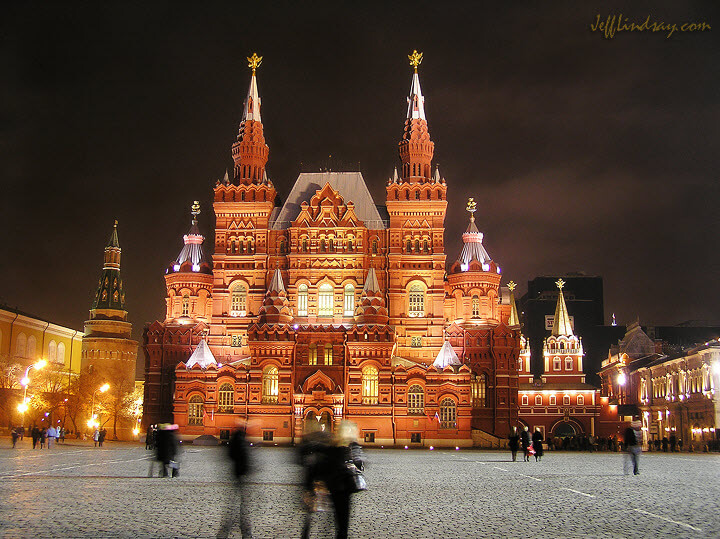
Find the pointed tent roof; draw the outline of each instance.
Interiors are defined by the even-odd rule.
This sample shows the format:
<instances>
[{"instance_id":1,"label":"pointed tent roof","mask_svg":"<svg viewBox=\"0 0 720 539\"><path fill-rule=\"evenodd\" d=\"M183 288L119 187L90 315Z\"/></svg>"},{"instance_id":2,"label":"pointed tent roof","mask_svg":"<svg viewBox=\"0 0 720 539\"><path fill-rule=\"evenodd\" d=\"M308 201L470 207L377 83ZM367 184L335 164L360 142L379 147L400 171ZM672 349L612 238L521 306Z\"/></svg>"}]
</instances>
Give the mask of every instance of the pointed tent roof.
<instances>
[{"instance_id":1,"label":"pointed tent roof","mask_svg":"<svg viewBox=\"0 0 720 539\"><path fill-rule=\"evenodd\" d=\"M556 283L559 289L558 301L556 307L553 324L552 333L553 336L574 336L562 290L565 283L561 278Z\"/></svg>"},{"instance_id":2,"label":"pointed tent roof","mask_svg":"<svg viewBox=\"0 0 720 539\"><path fill-rule=\"evenodd\" d=\"M369 270L363 289L363 293L366 294L369 292L379 292L380 289L375 270L372 266Z\"/></svg>"},{"instance_id":3,"label":"pointed tent roof","mask_svg":"<svg viewBox=\"0 0 720 539\"><path fill-rule=\"evenodd\" d=\"M407 120L417 119L426 120L424 105L424 97L422 94L417 68L413 75L409 97L407 99L408 103Z\"/></svg>"},{"instance_id":4,"label":"pointed tent roof","mask_svg":"<svg viewBox=\"0 0 720 539\"><path fill-rule=\"evenodd\" d=\"M441 349L433 363L433 366L437 368L443 369L448 366L458 366L462 364L449 341L445 341Z\"/></svg>"},{"instance_id":5,"label":"pointed tent roof","mask_svg":"<svg viewBox=\"0 0 720 539\"><path fill-rule=\"evenodd\" d=\"M217 362L206 342L204 338L200 342L186 363L186 367L190 368L197 365L204 369L211 365L217 365Z\"/></svg>"},{"instance_id":6,"label":"pointed tent roof","mask_svg":"<svg viewBox=\"0 0 720 539\"><path fill-rule=\"evenodd\" d=\"M118 221L116 219L114 222L114 227L108 242L107 247L119 248L119 241L118 237L117 230Z\"/></svg>"},{"instance_id":7,"label":"pointed tent roof","mask_svg":"<svg viewBox=\"0 0 720 539\"><path fill-rule=\"evenodd\" d=\"M261 100L259 96L256 77L255 73L255 69L253 69L249 88L246 100L245 101L242 119L244 121L253 121L262 122L260 112Z\"/></svg>"},{"instance_id":8,"label":"pointed tent roof","mask_svg":"<svg viewBox=\"0 0 720 539\"><path fill-rule=\"evenodd\" d=\"M268 292L286 292L282 278L282 276L279 268L276 268L268 290Z\"/></svg>"},{"instance_id":9,"label":"pointed tent roof","mask_svg":"<svg viewBox=\"0 0 720 539\"><path fill-rule=\"evenodd\" d=\"M509 319L508 324L510 327L519 326L520 324L517 308L514 296L514 290L517 285L511 280L508 284L508 288L510 292L510 304L511 310Z\"/></svg>"},{"instance_id":10,"label":"pointed tent roof","mask_svg":"<svg viewBox=\"0 0 720 539\"><path fill-rule=\"evenodd\" d=\"M199 201L194 201L191 212L193 217L191 227L187 234L183 236L184 246L174 262L174 266L182 266L184 263L189 262L196 267L203 263L208 263L202 247L205 238L200 232L197 217L200 212Z\"/></svg>"},{"instance_id":11,"label":"pointed tent roof","mask_svg":"<svg viewBox=\"0 0 720 539\"><path fill-rule=\"evenodd\" d=\"M470 222L466 231L462 236L463 244L463 248L458 259L459 264L467 264L474 259L482 264L490 263L491 259L482 243L483 239L483 235L477 228L475 224L474 214L471 213Z\"/></svg>"}]
</instances>

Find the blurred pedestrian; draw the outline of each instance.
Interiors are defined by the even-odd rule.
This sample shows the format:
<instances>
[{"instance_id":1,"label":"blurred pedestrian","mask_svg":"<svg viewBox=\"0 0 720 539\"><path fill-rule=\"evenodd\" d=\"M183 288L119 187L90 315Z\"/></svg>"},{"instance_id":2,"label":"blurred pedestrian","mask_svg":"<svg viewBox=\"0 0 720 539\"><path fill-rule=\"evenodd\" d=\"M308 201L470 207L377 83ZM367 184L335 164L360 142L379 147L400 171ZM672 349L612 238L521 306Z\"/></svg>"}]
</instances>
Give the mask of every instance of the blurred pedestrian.
<instances>
[{"instance_id":1,"label":"blurred pedestrian","mask_svg":"<svg viewBox=\"0 0 720 539\"><path fill-rule=\"evenodd\" d=\"M632 464L634 476L639 474L639 459L642 449L642 439L641 422L638 420L633 420L630 425L625 431L624 440L627 456L624 467L625 475L629 475L630 462Z\"/></svg>"},{"instance_id":2,"label":"blurred pedestrian","mask_svg":"<svg viewBox=\"0 0 720 539\"><path fill-rule=\"evenodd\" d=\"M302 500L305 511L305 516L302 535L303 539L309 538L312 515L316 512L326 511L329 507L329 492L325 481L328 467L327 458L328 450L332 442L332 435L326 431L325 425L321 425L316 421L309 419L305 423L305 431L299 449L300 463L303 467L302 494Z\"/></svg>"},{"instance_id":3,"label":"blurred pedestrian","mask_svg":"<svg viewBox=\"0 0 720 539\"><path fill-rule=\"evenodd\" d=\"M32 446L35 450L37 446L40 438L40 431L38 427L37 426L33 426L31 430Z\"/></svg>"},{"instance_id":4,"label":"blurred pedestrian","mask_svg":"<svg viewBox=\"0 0 720 539\"><path fill-rule=\"evenodd\" d=\"M107 429L103 428L99 431L98 436L98 443L99 447L102 447L107 434Z\"/></svg>"},{"instance_id":5,"label":"blurred pedestrian","mask_svg":"<svg viewBox=\"0 0 720 539\"><path fill-rule=\"evenodd\" d=\"M12 444L12 448L16 448L17 440L18 442L19 434L18 429L14 427L11 432Z\"/></svg>"},{"instance_id":6,"label":"blurred pedestrian","mask_svg":"<svg viewBox=\"0 0 720 539\"><path fill-rule=\"evenodd\" d=\"M535 454L535 462L541 460L543 453L543 437L542 433L539 428L536 428L532 436L532 446L534 450Z\"/></svg>"},{"instance_id":7,"label":"blurred pedestrian","mask_svg":"<svg viewBox=\"0 0 720 539\"><path fill-rule=\"evenodd\" d=\"M178 426L165 423L158 426L158 430L156 438L156 460L161 465L160 477L169 477L168 469L172 469L172 477L179 476L179 467L177 463L178 447L177 438L175 432ZM151 461L149 477L153 477L154 462Z\"/></svg>"},{"instance_id":8,"label":"blurred pedestrian","mask_svg":"<svg viewBox=\"0 0 720 539\"><path fill-rule=\"evenodd\" d=\"M668 452L668 448L669 442L668 438L666 436L662 438L662 451L664 452Z\"/></svg>"},{"instance_id":9,"label":"blurred pedestrian","mask_svg":"<svg viewBox=\"0 0 720 539\"><path fill-rule=\"evenodd\" d=\"M530 462L530 451L529 453L530 445L530 436L526 425L521 432L521 446L523 450L524 454L524 462Z\"/></svg>"},{"instance_id":10,"label":"blurred pedestrian","mask_svg":"<svg viewBox=\"0 0 720 539\"><path fill-rule=\"evenodd\" d=\"M150 424L147 431L145 449L148 450L154 450L155 439L156 425Z\"/></svg>"},{"instance_id":11,"label":"blurred pedestrian","mask_svg":"<svg viewBox=\"0 0 720 539\"><path fill-rule=\"evenodd\" d=\"M336 539L344 539L348 537L351 494L365 489L359 482L365 483L361 473L364 469L364 460L361 446L357 442L357 425L344 419L339 425L331 444L327 450L327 468L328 472L325 480L331 496L335 512L336 530Z\"/></svg>"},{"instance_id":12,"label":"blurred pedestrian","mask_svg":"<svg viewBox=\"0 0 720 539\"><path fill-rule=\"evenodd\" d=\"M227 538L233 529L238 523L243 537L252 537L252 531L248 515L248 505L249 497L246 478L251 469L249 445L247 441L247 423L243 420L239 420L237 425L228 442L228 457L231 464L232 477L232 488L228 489L227 496L226 510L217 534L217 538Z\"/></svg>"},{"instance_id":13,"label":"blurred pedestrian","mask_svg":"<svg viewBox=\"0 0 720 539\"><path fill-rule=\"evenodd\" d=\"M40 431L40 436L39 440L40 444L40 449L43 449L47 440L47 429L43 427Z\"/></svg>"},{"instance_id":14,"label":"blurred pedestrian","mask_svg":"<svg viewBox=\"0 0 720 539\"><path fill-rule=\"evenodd\" d=\"M97 427L96 426L93 433L93 437L94 445L96 447L98 446L99 436L99 431Z\"/></svg>"},{"instance_id":15,"label":"blurred pedestrian","mask_svg":"<svg viewBox=\"0 0 720 539\"><path fill-rule=\"evenodd\" d=\"M511 432L509 436L509 448L511 452L512 457L512 461L514 462L516 461L517 453L519 448L520 440L520 435L518 434L517 427L513 426Z\"/></svg>"},{"instance_id":16,"label":"blurred pedestrian","mask_svg":"<svg viewBox=\"0 0 720 539\"><path fill-rule=\"evenodd\" d=\"M50 449L54 440L56 440L57 433L55 428L51 425L47 430L47 448Z\"/></svg>"},{"instance_id":17,"label":"blurred pedestrian","mask_svg":"<svg viewBox=\"0 0 720 539\"><path fill-rule=\"evenodd\" d=\"M673 433L672 433L669 438L670 447L670 451L674 453L675 452L676 452L677 439L675 434Z\"/></svg>"}]
</instances>

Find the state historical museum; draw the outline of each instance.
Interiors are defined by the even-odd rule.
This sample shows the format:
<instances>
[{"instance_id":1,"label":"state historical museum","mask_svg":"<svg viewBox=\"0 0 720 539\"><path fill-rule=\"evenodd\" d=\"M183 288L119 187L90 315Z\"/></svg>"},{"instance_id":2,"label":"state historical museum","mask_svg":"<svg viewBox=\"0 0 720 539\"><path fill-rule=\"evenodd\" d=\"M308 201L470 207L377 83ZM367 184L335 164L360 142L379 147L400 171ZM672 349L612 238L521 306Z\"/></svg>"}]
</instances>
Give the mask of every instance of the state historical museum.
<instances>
[{"instance_id":1,"label":"state historical museum","mask_svg":"<svg viewBox=\"0 0 720 539\"><path fill-rule=\"evenodd\" d=\"M255 439L276 443L294 443L302 434L305 421L318 421L330 428L343 418L357 423L366 444L401 445L470 446L484 439L506 438L509 428L518 424L519 323L511 291L500 292L501 270L486 252L473 217L475 202L468 203L470 217L461 253L450 253L449 263L444 247L447 183L432 165L434 146L429 131L417 68L422 56L416 53L409 57L414 68L404 128L398 147L400 166L387 182L385 202L375 204L360 172L301 173L283 205L277 205L278 195L265 170L270 150L265 142L255 70L261 58L249 58L252 75L236 142L232 146L233 172L215 185L213 209L216 219L212 264L205 256L204 238L198 228L199 206L193 205L192 224L179 255L166 271L166 319L147 326L144 335L146 362L144 423L176 422L184 439L208 434L224 439L240 417L256 423Z\"/></svg>"}]
</instances>

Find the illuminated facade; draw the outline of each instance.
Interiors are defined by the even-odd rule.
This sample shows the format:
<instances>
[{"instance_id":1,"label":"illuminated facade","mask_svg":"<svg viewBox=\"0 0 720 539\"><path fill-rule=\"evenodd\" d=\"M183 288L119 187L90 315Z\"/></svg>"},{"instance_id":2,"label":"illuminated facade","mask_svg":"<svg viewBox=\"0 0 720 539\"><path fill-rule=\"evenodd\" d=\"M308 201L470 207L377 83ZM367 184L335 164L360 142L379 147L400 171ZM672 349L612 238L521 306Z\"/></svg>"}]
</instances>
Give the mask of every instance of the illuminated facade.
<instances>
[{"instance_id":1,"label":"illuminated facade","mask_svg":"<svg viewBox=\"0 0 720 539\"><path fill-rule=\"evenodd\" d=\"M574 332L562 290L564 283L561 278L557 283L559 291L551 334L544 340L543 347L544 369L540 377L533 375L530 363L530 344L523 338L519 364L520 380L519 389L520 420L533 431L538 428L542 431L545 439L577 435L596 435L601 412L598 389L586 383L583 368L584 351L581 340Z\"/></svg>"},{"instance_id":2,"label":"illuminated facade","mask_svg":"<svg viewBox=\"0 0 720 539\"><path fill-rule=\"evenodd\" d=\"M470 219L459 258L447 269L444 242L447 184L432 163L434 144L430 138L417 68L421 55L412 55L413 74L404 131L398 147L401 168L387 181L385 205L375 205L360 172L300 174L283 206L276 205L277 193L265 170L269 150L264 138L255 68L260 60L251 57L253 72L237 140L232 146L233 172L215 185L213 209L216 219L212 270L203 257L202 236L196 231L185 236L185 247L166 275L168 309L165 321L148 325L144 337L146 357L145 423L174 420L185 438L205 435L226 436L239 416L257 420L260 428L257 438L278 443L293 443L302 433L304 420L319 421L330 426L344 418L356 421L366 444L470 446L482 439L506 438L509 428L517 424L517 397L519 338L517 315L500 289L501 269L488 257L474 219L475 202L469 203ZM193 259L187 243L192 236L196 255Z\"/></svg>"}]
</instances>

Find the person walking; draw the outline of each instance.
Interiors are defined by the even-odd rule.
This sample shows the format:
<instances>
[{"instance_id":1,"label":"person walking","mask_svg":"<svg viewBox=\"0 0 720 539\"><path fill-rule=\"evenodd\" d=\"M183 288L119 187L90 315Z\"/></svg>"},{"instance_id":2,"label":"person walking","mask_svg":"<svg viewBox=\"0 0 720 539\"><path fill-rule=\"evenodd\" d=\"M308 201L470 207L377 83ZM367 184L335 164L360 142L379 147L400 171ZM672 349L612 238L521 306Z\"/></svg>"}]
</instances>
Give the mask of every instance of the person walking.
<instances>
[{"instance_id":1,"label":"person walking","mask_svg":"<svg viewBox=\"0 0 720 539\"><path fill-rule=\"evenodd\" d=\"M520 443L520 435L518 434L517 427L513 425L511 432L509 436L509 448L511 452L512 457L512 461L515 463Z\"/></svg>"},{"instance_id":2,"label":"person walking","mask_svg":"<svg viewBox=\"0 0 720 539\"><path fill-rule=\"evenodd\" d=\"M172 468L172 477L176 477L179 473L179 469L176 461L178 450L177 439L175 433L176 425L166 424L160 424L157 432L156 441L156 460L161 464L161 477L168 477L168 468ZM153 463L151 462L149 477L153 476Z\"/></svg>"},{"instance_id":3,"label":"person walking","mask_svg":"<svg viewBox=\"0 0 720 539\"><path fill-rule=\"evenodd\" d=\"M32 446L35 450L37 446L40 438L40 431L38 427L37 426L33 426L31 430Z\"/></svg>"},{"instance_id":4,"label":"person walking","mask_svg":"<svg viewBox=\"0 0 720 539\"><path fill-rule=\"evenodd\" d=\"M104 428L99 431L98 436L98 441L99 447L103 447L103 444L107 434L107 430Z\"/></svg>"},{"instance_id":5,"label":"person walking","mask_svg":"<svg viewBox=\"0 0 720 539\"><path fill-rule=\"evenodd\" d=\"M530 436L528 431L528 427L526 425L521 432L521 446L523 450L524 454L524 462L530 462Z\"/></svg>"},{"instance_id":6,"label":"person walking","mask_svg":"<svg viewBox=\"0 0 720 539\"><path fill-rule=\"evenodd\" d=\"M329 507L329 493L326 482L327 470L327 456L328 450L332 443L332 435L325 430L325 425L321 425L316 421L309 419L305 423L305 431L299 449L299 455L300 463L303 467L303 488L302 499L305 512L305 516L302 535L302 539L308 539L312 520L312 516L315 512L326 511Z\"/></svg>"},{"instance_id":7,"label":"person walking","mask_svg":"<svg viewBox=\"0 0 720 539\"><path fill-rule=\"evenodd\" d=\"M543 453L543 437L542 433L539 428L536 428L532 436L532 446L535 453L535 462L541 460Z\"/></svg>"},{"instance_id":8,"label":"person walking","mask_svg":"<svg viewBox=\"0 0 720 539\"><path fill-rule=\"evenodd\" d=\"M641 422L638 420L633 420L630 425L625 431L624 440L627 456L624 468L625 468L625 475L629 475L630 462L632 464L634 476L639 474L639 459L642 449L642 439Z\"/></svg>"},{"instance_id":9,"label":"person walking","mask_svg":"<svg viewBox=\"0 0 720 539\"><path fill-rule=\"evenodd\" d=\"M346 539L348 535L350 513L351 495L361 489L358 485L358 473L364 482L361 473L364 469L364 460L361 446L357 442L357 425L347 420L342 420L338 426L338 430L332 441L332 445L327 448L327 467L328 473L325 479L334 506L336 527L336 539Z\"/></svg>"},{"instance_id":10,"label":"person walking","mask_svg":"<svg viewBox=\"0 0 720 539\"><path fill-rule=\"evenodd\" d=\"M12 444L12 448L16 448L17 440L18 442L19 434L18 429L14 427L11 432Z\"/></svg>"},{"instance_id":11,"label":"person walking","mask_svg":"<svg viewBox=\"0 0 720 539\"><path fill-rule=\"evenodd\" d=\"M156 428L154 424L150 424L147 431L146 437L145 450L154 450Z\"/></svg>"},{"instance_id":12,"label":"person walking","mask_svg":"<svg viewBox=\"0 0 720 539\"><path fill-rule=\"evenodd\" d=\"M51 425L47 430L47 448L50 449L52 445L53 441L55 441L57 434L56 429Z\"/></svg>"},{"instance_id":13,"label":"person walking","mask_svg":"<svg viewBox=\"0 0 720 539\"><path fill-rule=\"evenodd\" d=\"M97 427L96 426L93 433L93 437L94 445L96 448L98 446L99 436L99 431Z\"/></svg>"},{"instance_id":14,"label":"person walking","mask_svg":"<svg viewBox=\"0 0 720 539\"><path fill-rule=\"evenodd\" d=\"M47 429L43 427L40 431L40 436L39 440L40 444L40 449L43 449L47 440Z\"/></svg>"},{"instance_id":15,"label":"person walking","mask_svg":"<svg viewBox=\"0 0 720 539\"><path fill-rule=\"evenodd\" d=\"M246 424L244 420L240 420L235 430L228 441L228 457L231 464L233 479L233 488L228 489L227 494L228 496L226 510L216 537L221 538L227 538L238 522L243 538L252 537L252 530L248 516L248 506L249 496L246 478L251 469L249 445L247 441Z\"/></svg>"}]
</instances>

